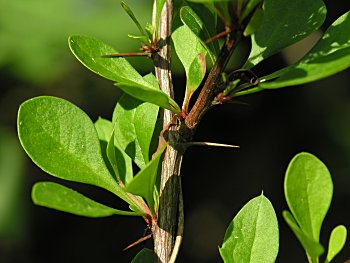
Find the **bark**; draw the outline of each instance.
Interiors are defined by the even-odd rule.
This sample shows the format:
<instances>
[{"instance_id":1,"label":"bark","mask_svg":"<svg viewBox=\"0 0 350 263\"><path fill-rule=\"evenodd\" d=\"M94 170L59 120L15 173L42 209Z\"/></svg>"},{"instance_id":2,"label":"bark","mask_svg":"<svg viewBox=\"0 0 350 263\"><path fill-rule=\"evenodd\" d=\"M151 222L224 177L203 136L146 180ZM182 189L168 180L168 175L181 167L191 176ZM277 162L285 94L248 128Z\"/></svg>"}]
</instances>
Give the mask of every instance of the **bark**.
<instances>
[{"instance_id":1,"label":"bark","mask_svg":"<svg viewBox=\"0 0 350 263\"><path fill-rule=\"evenodd\" d=\"M159 207L157 224L153 226L154 249L156 257L156 262L170 262L171 255L174 247L178 221L178 203L181 186L179 178L182 159L182 154L169 145L166 150L162 164ZM160 50L153 59L155 66L156 77L160 85L161 90L173 98L174 94L170 67L171 57L171 50L170 41L172 14L172 1L167 0L162 11L159 23L159 29L158 34ZM173 122L174 116L169 110L163 110L163 128L169 127L169 123ZM155 15L155 4L154 6L154 17ZM172 256L172 260L176 259ZM183 234L179 233L180 237ZM177 127L170 127L170 129Z\"/></svg>"}]
</instances>

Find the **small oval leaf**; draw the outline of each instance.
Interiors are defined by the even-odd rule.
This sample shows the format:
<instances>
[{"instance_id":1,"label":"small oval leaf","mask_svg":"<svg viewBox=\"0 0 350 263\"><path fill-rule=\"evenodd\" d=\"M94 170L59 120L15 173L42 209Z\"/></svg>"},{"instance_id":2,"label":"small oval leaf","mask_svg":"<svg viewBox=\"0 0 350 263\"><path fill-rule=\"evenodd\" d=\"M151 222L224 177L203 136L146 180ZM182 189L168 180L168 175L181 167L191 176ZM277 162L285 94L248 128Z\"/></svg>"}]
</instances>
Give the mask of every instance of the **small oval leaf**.
<instances>
[{"instance_id":1,"label":"small oval leaf","mask_svg":"<svg viewBox=\"0 0 350 263\"><path fill-rule=\"evenodd\" d=\"M223 244L219 251L224 261L228 263L235 262L248 262L252 263L257 262L271 263L275 262L278 253L279 243L279 239L278 224L275 212L269 200L265 196L261 195L251 200L240 210L231 223L226 231Z\"/></svg>"},{"instance_id":2,"label":"small oval leaf","mask_svg":"<svg viewBox=\"0 0 350 263\"><path fill-rule=\"evenodd\" d=\"M20 107L18 114L18 132L20 141L23 147L33 162L46 172L56 177L67 180L89 184L101 187L115 194L129 203L134 203L130 199L127 194L117 183L109 172L102 158L99 139L94 125L88 116L78 107L67 101L56 97L43 96L31 99L23 103Z\"/></svg>"},{"instance_id":3,"label":"small oval leaf","mask_svg":"<svg viewBox=\"0 0 350 263\"><path fill-rule=\"evenodd\" d=\"M111 58L103 57L104 55L109 54L118 53L114 49L101 41L91 37L79 35L74 35L69 37L68 43L72 52L79 61L87 68L99 75L110 80L117 82L119 87L125 92L138 99L149 102L170 110L176 113L181 113L180 107L176 104L177 103L159 89L158 85L154 86L143 78L130 64L127 60L121 57Z\"/></svg>"},{"instance_id":4,"label":"small oval leaf","mask_svg":"<svg viewBox=\"0 0 350 263\"><path fill-rule=\"evenodd\" d=\"M341 225L338 226L332 230L331 235L329 241L328 251L327 256L327 262L330 262L342 249L346 241L347 235L347 230L345 226Z\"/></svg>"},{"instance_id":5,"label":"small oval leaf","mask_svg":"<svg viewBox=\"0 0 350 263\"><path fill-rule=\"evenodd\" d=\"M106 206L88 198L81 194L71 189L59 184L51 182L39 182L34 185L32 189L32 198L35 204L38 205L66 212L81 216L92 217L105 217L117 214L120 215L139 216L143 214L139 213L119 210Z\"/></svg>"},{"instance_id":6,"label":"small oval leaf","mask_svg":"<svg viewBox=\"0 0 350 263\"><path fill-rule=\"evenodd\" d=\"M284 184L285 197L292 214L303 232L312 239L317 242L319 241L320 230L325 216L329 208L331 202L333 191L333 186L330 174L326 166L318 159L310 153L299 153L291 161L287 169Z\"/></svg>"}]
</instances>

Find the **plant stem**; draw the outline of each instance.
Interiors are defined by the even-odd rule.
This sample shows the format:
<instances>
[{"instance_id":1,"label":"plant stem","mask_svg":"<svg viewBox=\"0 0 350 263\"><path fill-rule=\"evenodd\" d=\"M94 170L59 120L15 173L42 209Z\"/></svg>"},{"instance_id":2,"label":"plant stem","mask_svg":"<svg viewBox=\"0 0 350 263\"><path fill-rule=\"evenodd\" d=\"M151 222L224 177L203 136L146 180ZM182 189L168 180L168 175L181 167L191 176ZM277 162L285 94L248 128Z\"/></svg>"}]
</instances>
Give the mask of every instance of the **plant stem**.
<instances>
[{"instance_id":1,"label":"plant stem","mask_svg":"<svg viewBox=\"0 0 350 263\"><path fill-rule=\"evenodd\" d=\"M186 126L193 131L205 113L210 107L216 92L217 92L218 85L221 80L221 74L224 70L238 42L240 36L237 32L231 33L231 29L227 29L228 34L227 35L225 43L222 48L220 53L204 84L202 89L194 105L185 120Z\"/></svg>"},{"instance_id":2,"label":"plant stem","mask_svg":"<svg viewBox=\"0 0 350 263\"><path fill-rule=\"evenodd\" d=\"M179 179L182 160L182 153L180 153L172 147L168 146L163 159L162 166L160 189L159 194L160 198L159 203L158 218L156 224L153 226L154 250L156 257L156 262L170 262L170 259L175 260L179 244L176 245L175 256L172 256L175 242L176 230L181 230L176 235L182 237L183 225L183 214L178 213L179 199L179 194L182 193L181 188L181 184ZM159 20L159 28L158 33L160 48L159 52L153 57L155 67L156 77L159 83L161 90L172 98L174 97L171 72L170 68L171 54L170 40L172 16L172 11L173 5L171 0L166 0ZM170 111L164 109L163 114L163 128L168 127L174 117ZM153 11L153 23L155 27L156 2L155 0ZM181 208L179 212L184 211ZM181 241L182 238L176 238Z\"/></svg>"}]
</instances>

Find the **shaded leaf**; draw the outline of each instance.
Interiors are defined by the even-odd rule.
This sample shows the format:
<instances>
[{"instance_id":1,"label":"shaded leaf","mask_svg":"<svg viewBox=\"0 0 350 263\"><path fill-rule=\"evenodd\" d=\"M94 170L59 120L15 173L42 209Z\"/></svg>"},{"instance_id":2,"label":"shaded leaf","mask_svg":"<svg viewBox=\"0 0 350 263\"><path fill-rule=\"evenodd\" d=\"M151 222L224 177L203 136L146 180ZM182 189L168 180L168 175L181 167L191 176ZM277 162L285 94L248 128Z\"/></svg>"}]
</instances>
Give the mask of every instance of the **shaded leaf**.
<instances>
[{"instance_id":1,"label":"shaded leaf","mask_svg":"<svg viewBox=\"0 0 350 263\"><path fill-rule=\"evenodd\" d=\"M291 45L304 38L320 27L325 19L326 15L326 8L322 0L312 0L305 2L305 0L296 0L292 1L284 0L265 0L263 5L264 13L262 24L252 36L252 49L244 68L250 68L256 65L263 60L276 53L287 46Z\"/></svg>"},{"instance_id":2,"label":"shaded leaf","mask_svg":"<svg viewBox=\"0 0 350 263\"><path fill-rule=\"evenodd\" d=\"M347 231L345 226L341 225L338 226L332 230L331 235L329 241L328 251L327 255L327 259L326 261L327 263L331 261L342 249L346 241L347 235Z\"/></svg>"},{"instance_id":3,"label":"shaded leaf","mask_svg":"<svg viewBox=\"0 0 350 263\"><path fill-rule=\"evenodd\" d=\"M292 214L300 228L309 238L317 242L319 241L320 230L325 216L329 208L331 202L333 190L333 186L330 174L326 166L321 161L311 154L307 153L299 153L291 161L287 169L284 184L285 197Z\"/></svg>"},{"instance_id":4,"label":"shaded leaf","mask_svg":"<svg viewBox=\"0 0 350 263\"><path fill-rule=\"evenodd\" d=\"M136 212L118 210L104 205L92 200L77 192L60 184L55 183L51 182L39 182L34 185L32 189L32 198L35 204L46 207L70 213L81 216L92 217L105 217L117 214L118 215L140 216L143 213L134 213Z\"/></svg>"},{"instance_id":5,"label":"shaded leaf","mask_svg":"<svg viewBox=\"0 0 350 263\"><path fill-rule=\"evenodd\" d=\"M113 125L111 121L99 117L97 121L94 124L96 130L100 141L101 151L103 159L110 173L114 176L116 176L116 175L113 168L107 155L107 147L109 139L113 130Z\"/></svg>"},{"instance_id":6,"label":"shaded leaf","mask_svg":"<svg viewBox=\"0 0 350 263\"><path fill-rule=\"evenodd\" d=\"M127 184L125 190L135 195L138 195L142 197L146 200L149 207L153 212L155 211L154 207L154 203L153 194L155 186L156 180L159 164L161 160L162 155L167 145L164 145L159 151L153 159L135 176L131 182Z\"/></svg>"},{"instance_id":7,"label":"shaded leaf","mask_svg":"<svg viewBox=\"0 0 350 263\"><path fill-rule=\"evenodd\" d=\"M264 1L262 0L248 0L248 1L240 17L239 16L239 21L241 24L243 20L250 15L251 12L262 2Z\"/></svg>"},{"instance_id":8,"label":"shaded leaf","mask_svg":"<svg viewBox=\"0 0 350 263\"><path fill-rule=\"evenodd\" d=\"M265 89L271 89L297 85L303 84L321 79L342 71L350 66L350 12L347 12L335 21L327 30L322 37L309 53L304 56L299 62L294 65L288 67L262 78L268 80L272 78L278 78L269 82L263 82L258 86Z\"/></svg>"},{"instance_id":9,"label":"shaded leaf","mask_svg":"<svg viewBox=\"0 0 350 263\"><path fill-rule=\"evenodd\" d=\"M283 216L285 220L291 229L302 245L309 257L313 258L314 259L323 254L324 250L321 244L319 243L310 236L309 236L301 230L294 218L292 214L288 211L283 211Z\"/></svg>"},{"instance_id":10,"label":"shaded leaf","mask_svg":"<svg viewBox=\"0 0 350 263\"><path fill-rule=\"evenodd\" d=\"M222 247L220 249L221 256L225 262L248 262L252 263L257 262L265 262L263 263L275 262L278 253L279 243L278 222L273 208L269 200L265 196L261 195L249 201L239 212L235 217L227 229L225 235Z\"/></svg>"},{"instance_id":11,"label":"shaded leaf","mask_svg":"<svg viewBox=\"0 0 350 263\"><path fill-rule=\"evenodd\" d=\"M132 263L153 263L155 259L153 250L151 250L147 248L143 248L135 257L131 262Z\"/></svg>"},{"instance_id":12,"label":"shaded leaf","mask_svg":"<svg viewBox=\"0 0 350 263\"><path fill-rule=\"evenodd\" d=\"M217 56L219 52L219 48L217 42L213 41L207 44L203 43L212 37L216 32L216 16L209 11L205 13L205 19L211 22L207 26L201 19L190 6L183 6L180 11L180 16L181 20L194 34L198 40L206 50L208 54L212 64L214 64ZM193 44L192 48L197 47L197 46ZM199 10L203 13L205 11ZM182 51L185 52L187 51Z\"/></svg>"},{"instance_id":13,"label":"shaded leaf","mask_svg":"<svg viewBox=\"0 0 350 263\"><path fill-rule=\"evenodd\" d=\"M81 109L69 102L59 98L53 97L44 96L31 99L25 102L20 106L18 116L18 132L20 141L23 147L33 162L46 172L56 177L72 181L85 183L101 187L115 194L124 200L129 203L134 203L127 194L117 183L109 172L102 158L100 145L97 133L91 120Z\"/></svg>"},{"instance_id":14,"label":"shaded leaf","mask_svg":"<svg viewBox=\"0 0 350 263\"><path fill-rule=\"evenodd\" d=\"M192 95L201 83L205 75L206 71L206 65L205 58L206 50L202 45L200 41L186 25L185 25L178 28L173 32L172 37L174 44L175 50L179 58L185 69L187 82L184 103L187 112L187 106Z\"/></svg>"},{"instance_id":15,"label":"shaded leaf","mask_svg":"<svg viewBox=\"0 0 350 263\"><path fill-rule=\"evenodd\" d=\"M117 146L123 151L125 151L138 166L142 169L149 161L149 149L158 114L158 108L156 105L138 100L124 93L119 100L114 110L113 115L114 131Z\"/></svg>"},{"instance_id":16,"label":"shaded leaf","mask_svg":"<svg viewBox=\"0 0 350 263\"><path fill-rule=\"evenodd\" d=\"M263 18L264 13L262 9L261 8L257 8L252 17L246 27L243 34L244 36L248 36L252 34L258 29L261 24L261 22Z\"/></svg>"},{"instance_id":17,"label":"shaded leaf","mask_svg":"<svg viewBox=\"0 0 350 263\"><path fill-rule=\"evenodd\" d=\"M115 138L114 131L113 131L110 137L109 141L107 145L106 152L109 162L115 174L117 179L122 181L124 185L125 184L132 180L133 177L132 160L126 153L119 148L118 143L117 143Z\"/></svg>"}]
</instances>

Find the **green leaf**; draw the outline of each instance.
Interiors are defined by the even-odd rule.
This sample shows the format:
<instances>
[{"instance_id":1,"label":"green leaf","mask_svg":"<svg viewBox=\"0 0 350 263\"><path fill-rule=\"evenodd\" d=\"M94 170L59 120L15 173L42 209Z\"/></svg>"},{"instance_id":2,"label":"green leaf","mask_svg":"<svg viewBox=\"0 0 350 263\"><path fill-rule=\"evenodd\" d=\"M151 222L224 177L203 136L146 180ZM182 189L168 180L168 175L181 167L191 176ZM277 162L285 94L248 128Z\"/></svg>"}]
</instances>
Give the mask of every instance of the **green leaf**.
<instances>
[{"instance_id":1,"label":"green leaf","mask_svg":"<svg viewBox=\"0 0 350 263\"><path fill-rule=\"evenodd\" d=\"M333 190L333 186L330 174L326 166L321 161L311 154L307 153L299 153L291 161L287 169L284 184L285 196L289 207L293 215L301 229L309 238L317 242L319 241L320 230L325 216L329 208L331 202Z\"/></svg>"},{"instance_id":2,"label":"green leaf","mask_svg":"<svg viewBox=\"0 0 350 263\"><path fill-rule=\"evenodd\" d=\"M129 6L123 1L121 1L121 5L122 7L129 16L133 21L138 28L140 32L146 39L146 40L145 44L149 44L147 42L147 34L142 27L137 19Z\"/></svg>"},{"instance_id":3,"label":"green leaf","mask_svg":"<svg viewBox=\"0 0 350 263\"><path fill-rule=\"evenodd\" d=\"M122 181L124 185L125 184L132 180L133 177L132 160L126 153L119 148L118 143L117 143L115 138L114 131L113 131L110 137L109 141L107 145L106 151L109 162L115 174L117 179Z\"/></svg>"},{"instance_id":4,"label":"green leaf","mask_svg":"<svg viewBox=\"0 0 350 263\"><path fill-rule=\"evenodd\" d=\"M116 176L115 172L111 164L107 155L107 146L110 138L113 131L113 125L111 121L99 117L97 121L94 124L96 130L100 141L101 151L103 159L110 173L114 176Z\"/></svg>"},{"instance_id":5,"label":"green leaf","mask_svg":"<svg viewBox=\"0 0 350 263\"><path fill-rule=\"evenodd\" d=\"M143 214L137 213L129 211L125 211L119 210L106 206L88 198L81 194L71 189L59 184L51 182L39 182L34 185L32 189L32 198L35 204L81 216L92 217L105 217L117 214L120 215L139 216Z\"/></svg>"},{"instance_id":6,"label":"green leaf","mask_svg":"<svg viewBox=\"0 0 350 263\"><path fill-rule=\"evenodd\" d=\"M127 60L121 57L115 58L107 58L102 56L108 54L118 53L116 50L101 41L94 38L88 36L78 35L71 35L68 40L69 46L72 52L77 59L86 67L95 73L103 77L116 82L123 81L129 81L138 84L147 85L140 74L133 68Z\"/></svg>"},{"instance_id":7,"label":"green leaf","mask_svg":"<svg viewBox=\"0 0 350 263\"><path fill-rule=\"evenodd\" d=\"M166 143L159 151L153 159L135 176L131 182L126 185L125 190L135 195L138 195L146 199L148 205L152 212L155 212L154 205L154 201L153 196L159 164L161 160L162 155L167 145Z\"/></svg>"},{"instance_id":8,"label":"green leaf","mask_svg":"<svg viewBox=\"0 0 350 263\"><path fill-rule=\"evenodd\" d=\"M132 263L153 263L155 259L153 250L151 250L147 248L143 248L135 257L131 262Z\"/></svg>"},{"instance_id":9,"label":"green leaf","mask_svg":"<svg viewBox=\"0 0 350 263\"><path fill-rule=\"evenodd\" d=\"M333 229L332 233L331 231L331 236L330 236L328 249L327 258L326 262L328 263L329 262L341 251L346 241L347 233L346 227L342 225L340 225Z\"/></svg>"},{"instance_id":10,"label":"green leaf","mask_svg":"<svg viewBox=\"0 0 350 263\"><path fill-rule=\"evenodd\" d=\"M117 183L109 172L102 158L100 145L97 133L91 120L81 109L69 102L59 98L53 97L43 96L31 99L25 102L20 106L18 116L18 132L20 141L23 147L33 162L46 172L56 177L72 181L90 184L101 187L115 194L132 205L133 202L127 194Z\"/></svg>"},{"instance_id":11,"label":"green leaf","mask_svg":"<svg viewBox=\"0 0 350 263\"><path fill-rule=\"evenodd\" d=\"M296 64L283 69L263 78L267 80L273 78L278 78L269 82L263 82L258 86L264 89L272 89L303 84L324 78L339 72L349 67L350 67L350 17L350 12L347 12L335 21L327 30L318 42L305 57L304 57Z\"/></svg>"},{"instance_id":12,"label":"green leaf","mask_svg":"<svg viewBox=\"0 0 350 263\"><path fill-rule=\"evenodd\" d=\"M243 34L244 36L248 36L252 34L260 27L263 17L264 13L262 9L261 8L257 8L252 17L246 27Z\"/></svg>"},{"instance_id":13,"label":"green leaf","mask_svg":"<svg viewBox=\"0 0 350 263\"><path fill-rule=\"evenodd\" d=\"M115 124L114 131L117 144L121 150L125 151L138 166L142 169L149 161L149 149L158 114L158 108L156 105L138 100L126 94L124 94L119 100L113 113L113 123Z\"/></svg>"},{"instance_id":14,"label":"green leaf","mask_svg":"<svg viewBox=\"0 0 350 263\"><path fill-rule=\"evenodd\" d=\"M83 65L95 73L110 80L117 82L119 87L125 92L143 101L147 101L155 104L159 106L170 110L176 113L180 113L181 111L178 105L172 99L159 89L158 85L155 86L146 81L130 64L127 60L121 57L115 58L111 58L103 57L104 55L109 54L117 53L113 48L94 38L80 35L74 35L69 37L69 45L72 52Z\"/></svg>"},{"instance_id":15,"label":"green leaf","mask_svg":"<svg viewBox=\"0 0 350 263\"><path fill-rule=\"evenodd\" d=\"M257 262L265 262L263 263L275 262L278 253L279 243L278 222L273 208L269 200L265 196L261 195L249 201L239 212L230 224L226 231L222 247L219 250L224 262L248 262L252 263Z\"/></svg>"},{"instance_id":16,"label":"green leaf","mask_svg":"<svg viewBox=\"0 0 350 263\"><path fill-rule=\"evenodd\" d=\"M101 117L99 117L97 121L94 124L96 130L99 138L99 140L103 141L107 143L108 143L110 137L113 131L113 126L112 122L108 120Z\"/></svg>"},{"instance_id":17,"label":"green leaf","mask_svg":"<svg viewBox=\"0 0 350 263\"><path fill-rule=\"evenodd\" d=\"M219 2L228 2L232 0L187 0L190 2L200 3L204 3Z\"/></svg>"},{"instance_id":18,"label":"green leaf","mask_svg":"<svg viewBox=\"0 0 350 263\"><path fill-rule=\"evenodd\" d=\"M291 1L287 0L265 0L263 5L264 13L262 24L252 36L252 49L244 68L250 68L256 65L263 60L280 51L280 50L301 40L320 27L325 19L326 15L326 8L322 0L295 0Z\"/></svg>"},{"instance_id":19,"label":"green leaf","mask_svg":"<svg viewBox=\"0 0 350 263\"><path fill-rule=\"evenodd\" d=\"M312 258L314 260L324 252L324 250L321 244L320 243L309 236L301 230L292 214L288 211L283 211L283 216L285 220L291 229L302 245L306 252L308 256Z\"/></svg>"},{"instance_id":20,"label":"green leaf","mask_svg":"<svg viewBox=\"0 0 350 263\"><path fill-rule=\"evenodd\" d=\"M183 6L180 11L180 16L181 20L194 34L198 40L207 51L212 64L214 64L217 56L219 52L219 48L216 41L210 42L207 46L204 42L212 37L216 32L216 17L211 13L207 11L205 14L205 19L211 22L207 26L195 12L192 8L188 6ZM189 37L187 32L186 38L187 37L186 41L191 41L192 47L186 49L198 49L198 44L194 42L193 37ZM191 44L183 43L184 46L188 46ZM203 13L206 12L203 10L199 10ZM185 50L181 52L187 52Z\"/></svg>"},{"instance_id":21,"label":"green leaf","mask_svg":"<svg viewBox=\"0 0 350 263\"><path fill-rule=\"evenodd\" d=\"M190 99L194 92L198 88L202 81L205 75L206 71L206 63L205 58L206 50L202 45L200 41L186 25L185 25L178 28L173 32L172 37L174 44L175 50L179 58L185 69L187 82L184 103L186 110Z\"/></svg>"},{"instance_id":22,"label":"green leaf","mask_svg":"<svg viewBox=\"0 0 350 263\"><path fill-rule=\"evenodd\" d=\"M133 83L127 82L119 82L115 84L115 85L131 96L143 101L152 103L161 107L169 110L177 114L180 114L181 112L180 108L174 100L173 100L163 92L161 90L157 89L150 89L146 86L142 85L138 85L137 88Z\"/></svg>"},{"instance_id":23,"label":"green leaf","mask_svg":"<svg viewBox=\"0 0 350 263\"><path fill-rule=\"evenodd\" d=\"M249 0L244 8L244 9L240 17L239 16L239 21L241 24L243 20L250 15L253 10L264 0Z\"/></svg>"}]
</instances>

